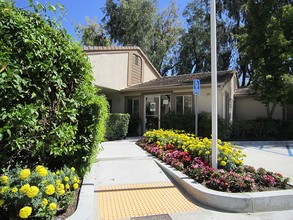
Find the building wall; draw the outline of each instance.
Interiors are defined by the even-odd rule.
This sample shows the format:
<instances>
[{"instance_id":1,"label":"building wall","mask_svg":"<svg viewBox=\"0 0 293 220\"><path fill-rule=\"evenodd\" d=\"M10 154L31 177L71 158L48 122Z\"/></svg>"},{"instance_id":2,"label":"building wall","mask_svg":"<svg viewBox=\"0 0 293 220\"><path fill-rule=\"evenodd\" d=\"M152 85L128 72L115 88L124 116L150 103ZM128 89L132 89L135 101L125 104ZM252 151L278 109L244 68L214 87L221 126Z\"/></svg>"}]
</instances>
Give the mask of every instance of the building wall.
<instances>
[{"instance_id":1,"label":"building wall","mask_svg":"<svg viewBox=\"0 0 293 220\"><path fill-rule=\"evenodd\" d=\"M110 94L105 94L107 98L107 100L111 100L112 109L111 113L124 113L125 111L125 97L119 93L108 93Z\"/></svg>"},{"instance_id":2,"label":"building wall","mask_svg":"<svg viewBox=\"0 0 293 220\"><path fill-rule=\"evenodd\" d=\"M89 59L93 67L94 79L94 84L100 87L110 88L115 90L119 90L127 87L127 82L128 60L128 52L123 52L117 53L107 53L99 54L101 53L88 54Z\"/></svg>"},{"instance_id":3,"label":"building wall","mask_svg":"<svg viewBox=\"0 0 293 220\"><path fill-rule=\"evenodd\" d=\"M253 96L243 96L239 97L235 97L235 119L238 120L251 120L255 119L259 117L266 117L267 115L265 105L260 102L255 100ZM282 119L282 106L278 105L276 108L273 115L273 119Z\"/></svg>"},{"instance_id":4,"label":"building wall","mask_svg":"<svg viewBox=\"0 0 293 220\"><path fill-rule=\"evenodd\" d=\"M148 62L143 61L143 82L145 82L155 79L159 78L160 77L156 76L153 70Z\"/></svg>"},{"instance_id":5,"label":"building wall","mask_svg":"<svg viewBox=\"0 0 293 220\"><path fill-rule=\"evenodd\" d=\"M142 82L142 63L142 59L138 54L132 53L129 55L131 56L130 73L130 83L129 81L128 85L132 85L137 84Z\"/></svg>"},{"instance_id":6,"label":"building wall","mask_svg":"<svg viewBox=\"0 0 293 220\"><path fill-rule=\"evenodd\" d=\"M212 100L211 93L211 88L209 87L203 87L200 89L200 93L197 97L198 108L198 112L207 112L211 113L211 104ZM226 109L225 108L225 99L224 95L227 94L224 92L227 92L230 96L229 86L222 88L218 87L217 96L218 106L217 111L218 109L218 115L223 118L227 118L225 116ZM189 95L193 94L193 90L176 89L178 90L173 90L173 96L172 101L174 105L172 105L172 110L175 111L175 98L178 95ZM193 110L194 112L195 101L193 97Z\"/></svg>"}]
</instances>

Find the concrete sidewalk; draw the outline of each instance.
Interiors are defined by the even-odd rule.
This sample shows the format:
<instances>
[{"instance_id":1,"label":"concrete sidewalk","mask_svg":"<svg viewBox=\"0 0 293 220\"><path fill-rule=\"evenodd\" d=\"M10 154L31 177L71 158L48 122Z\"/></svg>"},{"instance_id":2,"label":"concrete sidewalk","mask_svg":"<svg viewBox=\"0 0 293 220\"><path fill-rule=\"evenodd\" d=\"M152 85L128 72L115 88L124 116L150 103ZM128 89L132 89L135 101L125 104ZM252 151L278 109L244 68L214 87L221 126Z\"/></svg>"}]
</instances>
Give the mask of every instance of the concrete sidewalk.
<instances>
[{"instance_id":1,"label":"concrete sidewalk","mask_svg":"<svg viewBox=\"0 0 293 220\"><path fill-rule=\"evenodd\" d=\"M98 161L93 167L91 172L84 181L85 186L89 187L89 191L94 189L94 195L88 199L84 199L77 211L77 214L67 219L75 220L76 219L80 220L83 214L79 209L92 209L91 215L85 216L82 219L96 220L127 219L144 215L148 215L169 214L172 220L205 219L269 219L283 219L288 220L293 218L293 210L256 213L230 213L214 210L201 204L193 199L178 185L170 180L154 161L152 157L135 144L137 139L128 139L119 141L105 142L102 145L104 149L98 156ZM269 158L259 154L260 152L254 150L250 151L249 148L244 148L244 152L247 153L251 163L255 163L269 170L281 172L284 165L288 168L288 163L292 163L291 157L283 164L284 159L277 158L275 162L272 162L275 155L270 155ZM141 197L148 198L143 204L139 204ZM285 175L293 177L292 170L284 169L289 171ZM261 163L262 160L267 160L272 163ZM110 215L104 214L107 212L114 212ZM170 201L174 201L176 205L172 205ZM166 204L166 206L160 206L160 204ZM131 207L128 211L123 210L128 208ZM124 216L122 219L117 216ZM164 219L163 217L159 218L156 219ZM158 214L158 209L161 210Z\"/></svg>"}]
</instances>

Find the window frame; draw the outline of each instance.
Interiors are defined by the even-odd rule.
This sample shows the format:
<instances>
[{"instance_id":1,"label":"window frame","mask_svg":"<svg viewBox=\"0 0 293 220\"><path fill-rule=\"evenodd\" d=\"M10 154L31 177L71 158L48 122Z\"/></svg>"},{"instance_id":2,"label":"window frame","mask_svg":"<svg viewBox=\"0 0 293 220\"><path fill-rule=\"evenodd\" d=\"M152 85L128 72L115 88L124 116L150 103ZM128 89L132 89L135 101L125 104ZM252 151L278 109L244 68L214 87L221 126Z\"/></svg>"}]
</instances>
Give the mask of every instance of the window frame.
<instances>
[{"instance_id":1,"label":"window frame","mask_svg":"<svg viewBox=\"0 0 293 220\"><path fill-rule=\"evenodd\" d=\"M182 114L187 114L185 111L185 97L190 97L191 99L191 108L190 115L193 111L193 108L192 101L193 103L192 99L192 95L185 94L183 95L176 95L175 98L175 111L176 115L178 113L177 108L177 97L182 97Z\"/></svg>"},{"instance_id":2,"label":"window frame","mask_svg":"<svg viewBox=\"0 0 293 220\"><path fill-rule=\"evenodd\" d=\"M132 116L139 116L140 114L140 98L136 98L138 97L134 98L127 98L127 113L128 113ZM135 108L134 104L135 102L136 100L138 103L138 112L134 112ZM131 101L131 109L129 109L128 102Z\"/></svg>"}]
</instances>

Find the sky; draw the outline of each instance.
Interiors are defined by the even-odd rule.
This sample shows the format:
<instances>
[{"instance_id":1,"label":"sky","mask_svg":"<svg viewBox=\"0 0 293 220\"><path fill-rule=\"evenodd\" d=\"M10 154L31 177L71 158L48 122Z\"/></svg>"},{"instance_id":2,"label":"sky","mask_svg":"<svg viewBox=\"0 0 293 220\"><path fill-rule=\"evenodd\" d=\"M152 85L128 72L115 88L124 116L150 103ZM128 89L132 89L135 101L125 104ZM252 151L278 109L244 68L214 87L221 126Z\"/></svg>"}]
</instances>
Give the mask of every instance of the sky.
<instances>
[{"instance_id":1,"label":"sky","mask_svg":"<svg viewBox=\"0 0 293 220\"><path fill-rule=\"evenodd\" d=\"M62 26L66 29L68 34L72 35L75 40L80 40L75 31L74 24L81 24L86 25L86 17L92 19L97 16L98 21L102 19L104 15L103 14L101 9L103 8L106 1L104 0L38 0L38 2L45 6L48 1L54 5L58 3L64 6L66 12L64 18L60 21L62 22ZM179 13L181 15L184 9L187 4L191 0L175 0L178 7ZM28 5L28 0L15 0L15 6L22 8L26 8ZM160 10L167 7L170 1L171 0L158 0ZM182 23L184 22L182 16L179 17ZM36 0L33 1L36 2Z\"/></svg>"}]
</instances>

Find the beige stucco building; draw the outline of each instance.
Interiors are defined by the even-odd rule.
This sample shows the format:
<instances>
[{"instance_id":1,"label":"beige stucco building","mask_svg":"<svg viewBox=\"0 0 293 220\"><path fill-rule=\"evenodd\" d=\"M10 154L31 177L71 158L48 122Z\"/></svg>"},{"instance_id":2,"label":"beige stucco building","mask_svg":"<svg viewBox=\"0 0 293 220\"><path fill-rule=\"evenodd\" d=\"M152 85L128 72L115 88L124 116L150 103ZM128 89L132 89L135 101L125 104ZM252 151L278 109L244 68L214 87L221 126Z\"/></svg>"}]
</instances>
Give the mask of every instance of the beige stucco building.
<instances>
[{"instance_id":1,"label":"beige stucco building","mask_svg":"<svg viewBox=\"0 0 293 220\"><path fill-rule=\"evenodd\" d=\"M127 112L140 118L140 122L139 133L141 134L149 129L156 128L160 128L160 120L165 115L172 112L185 114L192 113L197 109L198 112L211 112L211 73L203 73L162 77L139 47L132 46L122 47L110 46L112 47L85 47L84 50L88 55L90 61L93 67L95 85L99 87L106 96L110 104L112 113L123 113ZM218 115L229 122L242 119L248 120L266 116L265 106L256 100L254 95L249 93L249 89L238 89L238 81L236 71L220 71L218 75ZM293 110L292 106L278 106L273 116L276 119L284 119L292 120ZM200 94L196 96L193 95L193 79L200 79Z\"/></svg>"}]
</instances>

